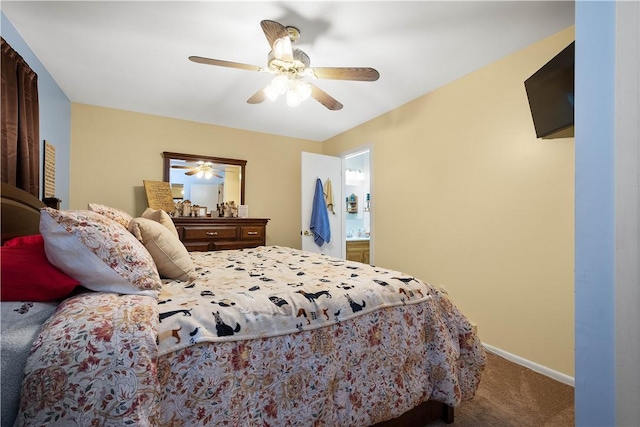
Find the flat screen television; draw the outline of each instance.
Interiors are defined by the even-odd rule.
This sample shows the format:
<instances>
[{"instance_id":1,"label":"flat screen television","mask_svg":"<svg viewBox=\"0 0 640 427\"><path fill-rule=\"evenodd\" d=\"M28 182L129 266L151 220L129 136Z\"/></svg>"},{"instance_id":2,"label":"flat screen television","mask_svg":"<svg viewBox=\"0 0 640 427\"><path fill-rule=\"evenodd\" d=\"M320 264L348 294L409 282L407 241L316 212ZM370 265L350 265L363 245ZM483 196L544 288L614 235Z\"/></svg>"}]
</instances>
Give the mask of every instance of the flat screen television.
<instances>
[{"instance_id":1,"label":"flat screen television","mask_svg":"<svg viewBox=\"0 0 640 427\"><path fill-rule=\"evenodd\" d=\"M537 137L546 139L570 137L574 135L573 131L574 121L574 75L575 53L575 41L569 45L525 81L525 87Z\"/></svg>"}]
</instances>

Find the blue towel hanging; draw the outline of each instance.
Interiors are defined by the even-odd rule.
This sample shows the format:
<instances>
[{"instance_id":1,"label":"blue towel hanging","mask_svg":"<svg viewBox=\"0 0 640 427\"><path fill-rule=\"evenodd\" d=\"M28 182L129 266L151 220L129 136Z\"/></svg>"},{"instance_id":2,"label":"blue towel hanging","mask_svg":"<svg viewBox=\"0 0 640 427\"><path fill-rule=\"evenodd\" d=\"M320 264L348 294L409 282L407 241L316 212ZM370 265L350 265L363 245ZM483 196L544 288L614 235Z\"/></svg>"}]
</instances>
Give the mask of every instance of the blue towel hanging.
<instances>
[{"instance_id":1,"label":"blue towel hanging","mask_svg":"<svg viewBox=\"0 0 640 427\"><path fill-rule=\"evenodd\" d=\"M310 224L310 228L314 235L314 241L318 246L322 246L325 242L329 243L331 238L329 218L325 203L323 187L321 180L317 178L313 202L312 212Z\"/></svg>"}]
</instances>

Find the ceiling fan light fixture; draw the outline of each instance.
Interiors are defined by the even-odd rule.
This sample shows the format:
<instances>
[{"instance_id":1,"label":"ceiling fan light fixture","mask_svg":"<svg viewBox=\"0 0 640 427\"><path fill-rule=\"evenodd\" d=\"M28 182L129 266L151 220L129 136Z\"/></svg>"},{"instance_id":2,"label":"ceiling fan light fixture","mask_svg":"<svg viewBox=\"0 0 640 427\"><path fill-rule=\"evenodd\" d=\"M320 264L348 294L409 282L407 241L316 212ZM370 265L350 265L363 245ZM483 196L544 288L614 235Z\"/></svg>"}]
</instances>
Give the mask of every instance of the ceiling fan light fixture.
<instances>
[{"instance_id":1,"label":"ceiling fan light fixture","mask_svg":"<svg viewBox=\"0 0 640 427\"><path fill-rule=\"evenodd\" d=\"M289 84L287 75L281 75L276 77L264 88L264 92L268 99L275 101L278 97L286 92Z\"/></svg>"},{"instance_id":2,"label":"ceiling fan light fixture","mask_svg":"<svg viewBox=\"0 0 640 427\"><path fill-rule=\"evenodd\" d=\"M287 93L287 105L290 107L295 107L301 104L302 100L298 94L293 90L288 90Z\"/></svg>"},{"instance_id":3,"label":"ceiling fan light fixture","mask_svg":"<svg viewBox=\"0 0 640 427\"><path fill-rule=\"evenodd\" d=\"M299 98L303 101L309 98L311 94L312 90L310 85L308 82L297 79L292 79L289 83L289 90L294 91Z\"/></svg>"},{"instance_id":4,"label":"ceiling fan light fixture","mask_svg":"<svg viewBox=\"0 0 640 427\"><path fill-rule=\"evenodd\" d=\"M289 74L283 74L274 78L264 89L265 96L272 101L275 101L280 95L287 94L287 104L290 106L298 106L302 102L310 97L312 90L310 84L295 77Z\"/></svg>"},{"instance_id":5,"label":"ceiling fan light fixture","mask_svg":"<svg viewBox=\"0 0 640 427\"><path fill-rule=\"evenodd\" d=\"M267 62L268 66L267 71L275 74L277 73L294 72L298 74L305 72L310 66L310 58L305 52L297 48L292 48L292 56L284 58L277 53L275 46L274 49L269 52L267 56Z\"/></svg>"},{"instance_id":6,"label":"ceiling fan light fixture","mask_svg":"<svg viewBox=\"0 0 640 427\"><path fill-rule=\"evenodd\" d=\"M277 39L273 46L273 52L275 57L279 59L289 59L292 55L292 46L290 38L288 36Z\"/></svg>"},{"instance_id":7,"label":"ceiling fan light fixture","mask_svg":"<svg viewBox=\"0 0 640 427\"><path fill-rule=\"evenodd\" d=\"M308 78L317 79L317 77L312 68L304 68L298 72L298 76L301 78Z\"/></svg>"},{"instance_id":8,"label":"ceiling fan light fixture","mask_svg":"<svg viewBox=\"0 0 640 427\"><path fill-rule=\"evenodd\" d=\"M311 89L310 85L306 82L295 79L290 81L289 89L287 92L287 102L288 106L293 107L300 105L304 100L308 99L311 94Z\"/></svg>"},{"instance_id":9,"label":"ceiling fan light fixture","mask_svg":"<svg viewBox=\"0 0 640 427\"><path fill-rule=\"evenodd\" d=\"M200 178L211 179L214 175L215 168L214 170L213 165L211 162L205 162L199 161L197 165L194 170L196 178Z\"/></svg>"}]
</instances>

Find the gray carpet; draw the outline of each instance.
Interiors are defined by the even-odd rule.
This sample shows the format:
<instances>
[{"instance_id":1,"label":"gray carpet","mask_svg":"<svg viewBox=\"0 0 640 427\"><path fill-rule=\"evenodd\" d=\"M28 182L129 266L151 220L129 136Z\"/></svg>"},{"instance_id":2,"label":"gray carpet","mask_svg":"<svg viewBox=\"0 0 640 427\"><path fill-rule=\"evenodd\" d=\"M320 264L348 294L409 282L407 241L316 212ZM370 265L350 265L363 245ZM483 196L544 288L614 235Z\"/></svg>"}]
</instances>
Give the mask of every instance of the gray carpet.
<instances>
[{"instance_id":1,"label":"gray carpet","mask_svg":"<svg viewBox=\"0 0 640 427\"><path fill-rule=\"evenodd\" d=\"M567 427L574 426L574 388L569 386L491 353L487 353L488 363L476 396L455 409L455 422L448 426L473 427ZM437 421L427 424L428 427L447 426L443 422Z\"/></svg>"}]
</instances>

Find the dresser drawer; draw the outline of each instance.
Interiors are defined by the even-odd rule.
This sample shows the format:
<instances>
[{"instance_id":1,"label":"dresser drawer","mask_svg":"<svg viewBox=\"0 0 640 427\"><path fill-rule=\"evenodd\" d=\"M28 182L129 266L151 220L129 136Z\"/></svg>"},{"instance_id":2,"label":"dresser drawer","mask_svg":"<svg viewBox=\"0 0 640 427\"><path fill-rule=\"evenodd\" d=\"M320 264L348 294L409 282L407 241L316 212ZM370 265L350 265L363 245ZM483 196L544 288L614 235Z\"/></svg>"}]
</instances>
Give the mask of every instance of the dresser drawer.
<instances>
[{"instance_id":1,"label":"dresser drawer","mask_svg":"<svg viewBox=\"0 0 640 427\"><path fill-rule=\"evenodd\" d=\"M238 239L238 227L232 226L183 226L183 239L185 242L192 241L207 241L221 239Z\"/></svg>"},{"instance_id":2,"label":"dresser drawer","mask_svg":"<svg viewBox=\"0 0 640 427\"><path fill-rule=\"evenodd\" d=\"M255 240L260 239L260 240L264 239L265 227L255 226L241 226L241 240Z\"/></svg>"},{"instance_id":3,"label":"dresser drawer","mask_svg":"<svg viewBox=\"0 0 640 427\"><path fill-rule=\"evenodd\" d=\"M185 247L189 252L198 251L206 252L211 250L210 242L205 242L199 241L201 242L184 242Z\"/></svg>"}]
</instances>

